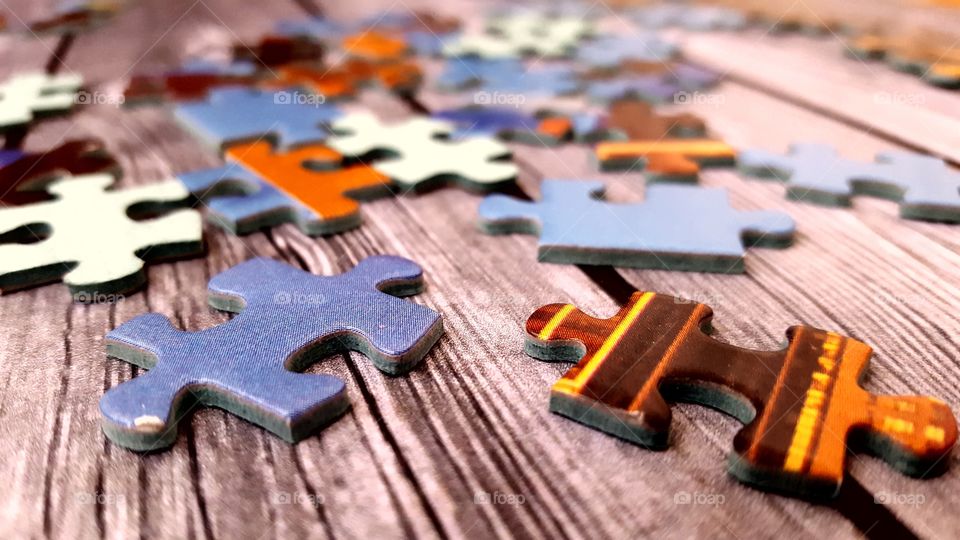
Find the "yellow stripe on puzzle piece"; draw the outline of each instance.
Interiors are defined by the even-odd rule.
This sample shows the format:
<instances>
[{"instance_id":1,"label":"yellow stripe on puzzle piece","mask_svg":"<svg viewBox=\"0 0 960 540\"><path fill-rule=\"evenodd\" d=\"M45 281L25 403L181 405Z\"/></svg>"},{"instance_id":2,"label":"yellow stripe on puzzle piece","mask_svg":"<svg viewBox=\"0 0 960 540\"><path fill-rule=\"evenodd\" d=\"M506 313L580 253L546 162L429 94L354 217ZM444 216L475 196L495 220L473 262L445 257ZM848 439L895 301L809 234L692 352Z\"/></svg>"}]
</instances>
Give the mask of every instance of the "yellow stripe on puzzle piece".
<instances>
[{"instance_id":1,"label":"yellow stripe on puzzle piece","mask_svg":"<svg viewBox=\"0 0 960 540\"><path fill-rule=\"evenodd\" d=\"M568 304L560 309L549 321L544 327L538 335L538 339L542 341L547 341L552 335L557 328L570 313L574 311L575 306Z\"/></svg>"}]
</instances>

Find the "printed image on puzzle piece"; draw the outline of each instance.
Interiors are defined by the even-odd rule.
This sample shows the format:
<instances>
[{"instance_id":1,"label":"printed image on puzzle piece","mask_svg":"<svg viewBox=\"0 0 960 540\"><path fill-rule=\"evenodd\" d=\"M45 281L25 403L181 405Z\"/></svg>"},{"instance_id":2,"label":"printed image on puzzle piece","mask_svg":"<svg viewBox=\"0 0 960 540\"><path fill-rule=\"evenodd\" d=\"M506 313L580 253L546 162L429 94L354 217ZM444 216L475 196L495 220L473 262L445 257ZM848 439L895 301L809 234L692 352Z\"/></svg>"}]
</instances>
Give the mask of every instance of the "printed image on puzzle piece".
<instances>
[{"instance_id":1,"label":"printed image on puzzle piece","mask_svg":"<svg viewBox=\"0 0 960 540\"><path fill-rule=\"evenodd\" d=\"M361 225L361 216L358 201L391 194L389 178L362 164L339 168L342 155L322 145L308 145L286 150L273 148L267 140L231 146L226 152L227 166L182 174L179 178L193 195L207 203L210 221L235 234L243 235L285 223L294 223L306 234L313 236L335 234Z\"/></svg>"},{"instance_id":2,"label":"printed image on puzzle piece","mask_svg":"<svg viewBox=\"0 0 960 540\"><path fill-rule=\"evenodd\" d=\"M611 203L602 200L603 184L599 182L570 180L545 180L541 185L541 201L530 202L499 194L488 196L481 204L479 210L481 230L490 234L530 234L539 236L538 260L546 262L662 269L676 271L698 271L724 273L744 273L744 246L784 247L792 242L794 222L787 214L770 211L739 211L731 208L724 189L667 184L648 186L644 202L631 204Z\"/></svg>"},{"instance_id":3,"label":"printed image on puzzle piece","mask_svg":"<svg viewBox=\"0 0 960 540\"><path fill-rule=\"evenodd\" d=\"M119 178L120 168L116 161L106 152L102 142L96 139L78 139L68 141L48 150L40 152L24 152L17 150L0 150L0 203L7 205L21 205L50 199L50 194L45 191L49 184L65 176L79 176L94 173L105 172Z\"/></svg>"},{"instance_id":4,"label":"printed image on puzzle piece","mask_svg":"<svg viewBox=\"0 0 960 540\"><path fill-rule=\"evenodd\" d=\"M256 80L253 64L245 63L221 64L200 60L193 60L184 63L181 67L175 70L158 74L140 74L132 76L124 92L124 105L134 105L169 100L178 101L204 99L213 88L224 86L253 85Z\"/></svg>"},{"instance_id":5,"label":"printed image on puzzle piece","mask_svg":"<svg viewBox=\"0 0 960 540\"><path fill-rule=\"evenodd\" d=\"M761 150L742 150L737 157L738 166L746 173L765 178L774 178L787 183L788 198L829 205L849 206L852 195L871 195L899 202L901 218L921 219L960 223L960 173L938 158L907 152L880 152L873 163L860 162L840 157L830 145L812 144L796 144L791 146L788 154L782 155Z\"/></svg>"},{"instance_id":6,"label":"printed image on puzzle piece","mask_svg":"<svg viewBox=\"0 0 960 540\"><path fill-rule=\"evenodd\" d=\"M694 183L698 181L700 168L704 166L734 165L736 153L732 147L721 141L705 137L706 125L697 117L686 113L667 116L657 114L649 104L635 99L617 100L609 106L607 124L609 128L621 131L625 135L624 140L603 141L597 144L594 151L601 171L611 171L635 170L643 171L648 182L666 181Z\"/></svg>"},{"instance_id":7,"label":"printed image on puzzle piece","mask_svg":"<svg viewBox=\"0 0 960 540\"><path fill-rule=\"evenodd\" d=\"M321 359L353 350L366 356L382 373L399 376L417 366L444 332L441 315L429 308L398 298L419 293L423 288L422 270L415 262L396 256L373 256L362 261L350 271L336 276L316 276L271 259L260 258L247 261L216 275L209 283L209 302L214 308L238 314L229 321L215 327L194 332L175 329L167 318L157 313L141 315L107 334L107 354L150 370L107 391L100 401L104 432L114 443L140 452L166 448L176 441L177 425L195 404L220 408L262 427L293 444L308 437L343 414L349 407L344 381L332 375L300 373Z\"/></svg>"},{"instance_id":8,"label":"printed image on puzzle piece","mask_svg":"<svg viewBox=\"0 0 960 540\"><path fill-rule=\"evenodd\" d=\"M189 193L179 181L171 180L125 189L107 190L115 180L110 174L92 174L75 177L63 176L46 187L54 200L0 209L0 287L6 292L62 279L77 302L95 302L128 293L141 287L146 281L145 262L197 255L203 252L202 227L199 211L184 208L168 212L159 217L136 221L127 215L151 215L186 204Z\"/></svg>"},{"instance_id":9,"label":"printed image on puzzle piece","mask_svg":"<svg viewBox=\"0 0 960 540\"><path fill-rule=\"evenodd\" d=\"M689 402L715 408L738 419L745 425L735 436L728 471L739 480L759 488L802 497L832 497L838 493L843 479L848 446L868 450L904 474L922 478L943 472L957 437L956 421L950 408L937 398L877 396L858 386L873 350L858 340L807 326L793 326L788 331L789 345L781 351L759 351L740 348L714 340L706 334L713 313L709 306L651 292L638 292L610 319L596 319L571 305L553 304L539 308L526 322L526 354L541 360L577 363L552 386L549 409L553 412L622 439L646 447L660 449L668 446L671 417L670 402Z\"/></svg>"},{"instance_id":10,"label":"printed image on puzzle piece","mask_svg":"<svg viewBox=\"0 0 960 540\"><path fill-rule=\"evenodd\" d=\"M38 117L48 116L69 111L78 100L77 92L82 84L82 79L76 75L51 75L40 73L21 73L9 77L0 84L0 132L25 125Z\"/></svg>"},{"instance_id":11,"label":"printed image on puzzle piece","mask_svg":"<svg viewBox=\"0 0 960 540\"><path fill-rule=\"evenodd\" d=\"M366 113L353 113L332 122L332 133L325 143L348 158L362 159L377 171L390 178L404 191L419 191L454 183L465 188L480 191L496 190L514 184L518 171L516 165L504 160L511 155L509 147L489 137L472 137L460 140L449 140L456 127L450 123L423 117L416 117L392 124L385 124L373 115Z\"/></svg>"},{"instance_id":12,"label":"printed image on puzzle piece","mask_svg":"<svg viewBox=\"0 0 960 540\"><path fill-rule=\"evenodd\" d=\"M455 139L471 136L485 136L534 145L557 145L571 138L575 126L572 119L562 115L543 110L535 114L528 114L514 109L494 107L470 106L456 109L443 110L433 113L432 117L441 120L451 122L458 126L458 130L451 137Z\"/></svg>"},{"instance_id":13,"label":"printed image on puzzle piece","mask_svg":"<svg viewBox=\"0 0 960 540\"><path fill-rule=\"evenodd\" d=\"M299 89L288 88L271 92L262 90L230 87L214 89L203 102L179 103L175 109L175 117L187 129L211 147L221 150L232 144L265 138L285 147L321 141L326 138L327 132L323 125L339 116L340 112L336 107L318 102L311 104L301 103L294 99Z\"/></svg>"}]
</instances>

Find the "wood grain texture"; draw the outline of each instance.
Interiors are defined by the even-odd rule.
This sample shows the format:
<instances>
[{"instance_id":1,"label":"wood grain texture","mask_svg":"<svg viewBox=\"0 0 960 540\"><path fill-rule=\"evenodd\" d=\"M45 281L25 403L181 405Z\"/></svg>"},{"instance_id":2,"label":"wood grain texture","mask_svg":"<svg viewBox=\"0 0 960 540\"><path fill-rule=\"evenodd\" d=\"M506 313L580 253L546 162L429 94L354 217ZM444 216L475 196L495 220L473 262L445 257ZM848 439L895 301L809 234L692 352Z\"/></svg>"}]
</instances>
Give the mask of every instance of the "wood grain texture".
<instances>
[{"instance_id":1,"label":"wood grain texture","mask_svg":"<svg viewBox=\"0 0 960 540\"><path fill-rule=\"evenodd\" d=\"M749 538L755 536L853 537L870 526L854 525L845 512L752 490L730 479L723 470L738 423L713 411L686 405L676 406L670 451L651 453L548 413L549 388L568 366L539 363L522 354L523 322L541 304L567 301L597 316L610 316L618 306L608 287L577 267L536 263L536 238L526 236L490 237L479 233L474 220L480 197L454 189L363 203L364 226L347 234L313 239L289 225L239 238L207 226L207 257L150 267L150 287L114 305L74 305L59 284L0 297L0 477L9 479L8 494L0 505L0 535L6 538L51 537L505 537L616 538L628 536ZM206 306L206 281L219 271L254 256L273 256L316 273L340 273L367 255L400 254L424 265L428 290L412 299L443 313L447 332L422 365L406 377L386 378L360 355L332 358L310 369L346 379L353 410L320 434L294 447L220 410L195 411L171 451L143 456L111 445L100 432L97 402L104 391L139 373L127 363L106 358L102 338L111 328L146 311L161 312L185 330L207 328L228 318ZM636 287L700 300L714 307L718 339L747 347L776 348L789 324L806 323L857 337L878 350L866 388L874 392L932 394L960 407L956 306L960 300L957 228L898 219L894 203L859 197L850 211L785 201L782 186L721 170L705 173L702 184L729 187L736 208L783 208L799 222L799 242L788 250L750 249L745 276L722 276L677 272L621 270L613 275ZM279 0L259 3L255 15L228 2L159 2L142 0L104 28L76 39L63 67L84 74L95 88L112 92L136 71L171 67L196 50L226 50L235 39L254 39L279 19L304 16L303 6ZM951 136L943 124L899 123L895 141L862 130L876 111L847 108L840 112L759 91L739 76L719 89L723 105L697 104L679 110L699 113L729 144L782 150L795 138L831 142L854 157L866 158L901 141L934 151L932 135ZM31 132L25 147L37 150L75 136L100 136L127 172L120 185L136 185L223 162L181 129L163 107L128 109L92 105L65 119L46 121ZM925 537L957 537L960 522L950 511L959 480L956 465L945 477L923 482L899 476L874 458L852 458L851 473L872 494L923 494L924 504L886 506L915 533ZM606 179L615 200L638 200L643 194L640 172L600 174L583 147L537 148L514 145L524 192L535 197L540 179L553 177ZM392 120L461 100L426 90L411 104L378 92L364 92L357 104ZM354 19L385 5L367 0L325 6L330 16ZM820 43L798 41L782 60L825 63ZM447 13L476 22L485 4L458 2L443 6ZM723 504L691 506L675 503L680 493L722 496ZM906 92L911 79L892 76L883 88ZM825 85L808 99L826 103L838 88ZM730 37L724 43L730 56L747 46ZM523 504L484 504L498 494L507 498ZM951 96L937 94L940 106L949 109ZM713 67L726 70L722 51Z\"/></svg>"}]
</instances>

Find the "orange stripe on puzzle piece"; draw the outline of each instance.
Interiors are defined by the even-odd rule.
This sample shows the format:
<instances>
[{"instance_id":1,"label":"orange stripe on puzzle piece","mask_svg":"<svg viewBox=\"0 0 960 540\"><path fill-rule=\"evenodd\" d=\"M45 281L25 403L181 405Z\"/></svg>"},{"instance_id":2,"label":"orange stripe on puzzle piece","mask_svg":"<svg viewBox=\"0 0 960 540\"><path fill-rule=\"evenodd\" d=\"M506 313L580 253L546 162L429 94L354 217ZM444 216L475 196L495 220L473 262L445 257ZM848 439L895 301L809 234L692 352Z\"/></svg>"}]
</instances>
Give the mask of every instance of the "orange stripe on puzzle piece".
<instances>
[{"instance_id":1,"label":"orange stripe on puzzle piece","mask_svg":"<svg viewBox=\"0 0 960 540\"><path fill-rule=\"evenodd\" d=\"M229 158L242 164L289 196L315 212L323 219L335 219L349 216L358 212L359 204L347 196L351 192L355 192L389 186L389 178L364 165L339 169L323 170L308 168L304 165L309 162L319 162L328 165L339 162L342 156L333 150L319 144L299 147L289 151L274 151L267 141L231 146L227 152Z\"/></svg>"},{"instance_id":2,"label":"orange stripe on puzzle piece","mask_svg":"<svg viewBox=\"0 0 960 540\"><path fill-rule=\"evenodd\" d=\"M709 139L666 139L661 141L610 141L599 143L596 148L596 156L601 163L644 159L646 163L645 170L666 175L694 175L700 170L699 162L733 162L735 158L735 150L729 145L721 141Z\"/></svg>"},{"instance_id":3,"label":"orange stripe on puzzle piece","mask_svg":"<svg viewBox=\"0 0 960 540\"><path fill-rule=\"evenodd\" d=\"M552 138L559 139L565 139L569 135L573 128L572 121L566 117L549 117L541 120L538 125L538 131Z\"/></svg>"}]
</instances>

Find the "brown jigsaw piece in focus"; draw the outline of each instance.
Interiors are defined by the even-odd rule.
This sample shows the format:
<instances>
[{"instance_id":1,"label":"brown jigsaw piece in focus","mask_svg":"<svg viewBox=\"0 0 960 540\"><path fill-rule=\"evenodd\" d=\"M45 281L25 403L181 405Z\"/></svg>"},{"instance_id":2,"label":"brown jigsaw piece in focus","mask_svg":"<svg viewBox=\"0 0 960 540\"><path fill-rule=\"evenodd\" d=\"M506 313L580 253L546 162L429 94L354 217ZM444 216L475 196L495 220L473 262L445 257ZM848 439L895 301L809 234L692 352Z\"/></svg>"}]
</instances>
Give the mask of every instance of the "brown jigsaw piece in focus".
<instances>
[{"instance_id":1,"label":"brown jigsaw piece in focus","mask_svg":"<svg viewBox=\"0 0 960 540\"><path fill-rule=\"evenodd\" d=\"M107 172L119 177L120 169L116 161L107 154L101 141L94 139L80 139L66 142L52 149L42 152L24 153L17 151L5 151L10 159L0 169L0 203L12 205L22 205L50 199L50 195L45 190L48 184L64 176L76 176L94 173Z\"/></svg>"},{"instance_id":2,"label":"brown jigsaw piece in focus","mask_svg":"<svg viewBox=\"0 0 960 540\"><path fill-rule=\"evenodd\" d=\"M758 351L736 347L712 339L703 330L709 328L713 310L705 305L651 292L636 292L619 312L609 319L597 319L569 305L553 304L539 308L526 322L526 353L541 360L576 362L551 389L550 411L648 448L667 447L672 414L667 400L703 404L732 415L746 425L735 435L729 466L730 474L746 483L796 496L835 497L842 483L848 445L864 447L900 471L916 478L942 473L957 438L956 420L946 403L931 397L877 396L858 386L872 353L871 347L857 340L807 326L793 326L787 332L789 346L780 351Z\"/></svg>"}]
</instances>

